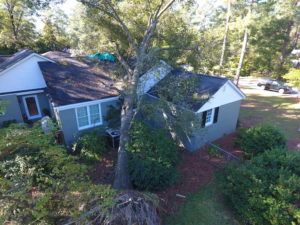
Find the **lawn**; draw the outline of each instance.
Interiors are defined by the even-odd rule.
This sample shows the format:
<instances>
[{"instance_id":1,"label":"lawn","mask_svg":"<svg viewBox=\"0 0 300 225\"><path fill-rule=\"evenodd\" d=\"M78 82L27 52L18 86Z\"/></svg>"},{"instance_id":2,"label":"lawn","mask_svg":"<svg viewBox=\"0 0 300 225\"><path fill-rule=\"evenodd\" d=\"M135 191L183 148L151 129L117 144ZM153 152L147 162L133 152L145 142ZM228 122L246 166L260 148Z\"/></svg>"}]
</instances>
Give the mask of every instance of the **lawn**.
<instances>
[{"instance_id":1,"label":"lawn","mask_svg":"<svg viewBox=\"0 0 300 225\"><path fill-rule=\"evenodd\" d=\"M298 130L300 126L299 120L300 118L300 105L295 95L281 95L276 92L261 90L256 87L254 82L251 83L249 78L245 79L241 86L242 91L247 95L247 99L243 101L241 110L240 117L242 124L246 126L251 126L257 123L269 123L278 126L285 134L289 140L300 139L300 133Z\"/></svg>"},{"instance_id":2,"label":"lawn","mask_svg":"<svg viewBox=\"0 0 300 225\"><path fill-rule=\"evenodd\" d=\"M222 199L216 183L212 181L211 183L201 188L202 189L198 192L189 196L186 203L184 204L176 215L169 217L166 221L165 225L220 225L218 224L227 225L239 225L240 223L235 219L230 211Z\"/></svg>"}]
</instances>

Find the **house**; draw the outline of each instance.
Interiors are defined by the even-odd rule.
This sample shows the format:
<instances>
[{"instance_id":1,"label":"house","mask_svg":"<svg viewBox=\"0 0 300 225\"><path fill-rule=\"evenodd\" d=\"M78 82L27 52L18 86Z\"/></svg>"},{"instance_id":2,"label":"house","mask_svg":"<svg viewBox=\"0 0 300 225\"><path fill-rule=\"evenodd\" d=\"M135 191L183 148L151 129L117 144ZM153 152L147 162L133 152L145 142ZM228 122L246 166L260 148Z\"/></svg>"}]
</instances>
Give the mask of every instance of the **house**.
<instances>
[{"instance_id":1,"label":"house","mask_svg":"<svg viewBox=\"0 0 300 225\"><path fill-rule=\"evenodd\" d=\"M58 52L50 52L40 55L28 50L23 50L4 60L0 65L0 102L6 107L0 116L0 126L6 121L15 121L20 122L37 120L46 115L56 118L60 128L63 132L66 144L70 145L80 133L99 126L106 127L108 123L106 117L109 107L116 105L119 101L119 91L115 83L110 77L110 73L115 63L109 63L101 65L96 65L88 59L71 57L68 53ZM148 103L155 104L162 102L168 103L169 111L164 111L164 108L158 106L152 114L154 118L150 123L170 128L171 136L177 135L182 145L192 152L205 144L232 132L236 129L241 102L246 96L229 80L225 78L190 73L182 70L174 69L162 61L141 76L137 92L145 107ZM174 122L183 121L184 126L175 132L168 123L171 117ZM190 119L183 119L179 113L189 114ZM141 112L140 116L144 116L145 112Z\"/></svg>"},{"instance_id":2,"label":"house","mask_svg":"<svg viewBox=\"0 0 300 225\"><path fill-rule=\"evenodd\" d=\"M150 110L151 116L143 116L148 113L142 113L143 119L149 122L152 126L169 128L171 135L179 141L181 145L190 151L194 151L198 149L202 146L236 130L239 114L241 102L246 97L242 91L231 81L227 78L190 73L179 69L172 70L158 82L149 89L143 97L144 100L143 105L150 103L154 105L155 111ZM164 102L168 104L160 104L157 102ZM150 107L146 107L148 111Z\"/></svg>"},{"instance_id":3,"label":"house","mask_svg":"<svg viewBox=\"0 0 300 225\"><path fill-rule=\"evenodd\" d=\"M56 118L60 127L63 132L65 141L67 145L71 144L82 131L98 126L106 126L105 116L110 105L114 105L119 99L119 92L114 86L113 80L107 75L105 70L91 65L89 61L85 62L69 56L69 54L60 52L49 52L43 55L37 54L29 50L24 50L15 54L0 64L0 100L5 109L0 116L0 126L6 121L14 121L18 122L33 121L37 120L46 115L49 115Z\"/></svg>"}]
</instances>

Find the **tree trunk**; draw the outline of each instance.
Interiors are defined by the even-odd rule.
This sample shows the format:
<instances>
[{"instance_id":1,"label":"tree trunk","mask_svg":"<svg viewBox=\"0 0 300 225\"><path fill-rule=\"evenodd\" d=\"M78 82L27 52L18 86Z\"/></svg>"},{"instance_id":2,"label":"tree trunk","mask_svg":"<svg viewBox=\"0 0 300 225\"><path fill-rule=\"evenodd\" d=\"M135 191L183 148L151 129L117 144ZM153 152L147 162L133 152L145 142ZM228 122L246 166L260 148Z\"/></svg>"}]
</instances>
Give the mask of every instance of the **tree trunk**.
<instances>
[{"instance_id":1,"label":"tree trunk","mask_svg":"<svg viewBox=\"0 0 300 225\"><path fill-rule=\"evenodd\" d=\"M126 147L130 140L129 134L132 120L134 115L134 102L135 102L140 70L141 61L142 60L138 60L136 67L133 72L132 79L128 88L128 93L125 94L123 106L122 105L121 118L120 139L118 151L118 159L116 167L113 187L118 190L125 190L131 188L131 183L128 168L128 156L127 152ZM140 59L143 57L138 57Z\"/></svg>"},{"instance_id":2,"label":"tree trunk","mask_svg":"<svg viewBox=\"0 0 300 225\"><path fill-rule=\"evenodd\" d=\"M125 97L123 107L122 106L121 118L120 139L118 151L118 159L116 167L114 183L113 185L115 189L120 190L130 189L131 188L131 184L130 179L128 168L128 157L126 149L126 145L129 141L129 133L131 122L133 115L133 96L129 95Z\"/></svg>"},{"instance_id":3,"label":"tree trunk","mask_svg":"<svg viewBox=\"0 0 300 225\"><path fill-rule=\"evenodd\" d=\"M141 69L145 61L144 59L147 58L147 51L159 20L162 15L176 0L169 0L169 2L164 5L164 1L163 0L154 13L150 15L148 27L145 33L142 41L139 47L132 37L130 32L128 28L120 18L110 1L105 2L106 5L110 6L110 11L115 14L112 16L120 25L122 27L128 38L129 45L135 50L137 60L133 72L129 66L120 55L120 62L128 72L128 81L127 92L125 93L124 102L122 108L121 117L120 140L118 152L118 161L116 166L115 177L113 187L118 190L130 189L131 185L129 173L128 168L128 155L126 149L126 145L129 143L130 139L129 133L134 114L134 104L137 99L137 88Z\"/></svg>"},{"instance_id":4,"label":"tree trunk","mask_svg":"<svg viewBox=\"0 0 300 225\"><path fill-rule=\"evenodd\" d=\"M235 81L237 86L239 85L240 74L244 61L245 56L247 49L248 38L249 38L248 28L245 29L245 30L243 43L241 53L239 62L235 77Z\"/></svg>"},{"instance_id":5,"label":"tree trunk","mask_svg":"<svg viewBox=\"0 0 300 225\"><path fill-rule=\"evenodd\" d=\"M16 20L15 15L14 17L14 13L15 5L13 3L9 4L8 1L5 6L6 8L6 10L9 16L9 21L11 28L12 37L14 41L15 46L14 46L16 50L19 46L19 37L17 29Z\"/></svg>"},{"instance_id":6,"label":"tree trunk","mask_svg":"<svg viewBox=\"0 0 300 225\"><path fill-rule=\"evenodd\" d=\"M226 49L226 45L228 36L229 26L230 19L231 7L231 0L227 0L228 5L227 6L227 12L226 21L225 32L224 36L222 49L220 61L219 65L220 67L220 71L223 66L224 58Z\"/></svg>"},{"instance_id":7,"label":"tree trunk","mask_svg":"<svg viewBox=\"0 0 300 225\"><path fill-rule=\"evenodd\" d=\"M288 24L286 29L286 33L287 37L284 41L281 48L281 54L279 58L279 63L277 68L277 72L280 74L283 70L284 64L287 58L291 51L290 47L289 49L290 37L291 33L293 25L294 25L294 21L290 20Z\"/></svg>"}]
</instances>

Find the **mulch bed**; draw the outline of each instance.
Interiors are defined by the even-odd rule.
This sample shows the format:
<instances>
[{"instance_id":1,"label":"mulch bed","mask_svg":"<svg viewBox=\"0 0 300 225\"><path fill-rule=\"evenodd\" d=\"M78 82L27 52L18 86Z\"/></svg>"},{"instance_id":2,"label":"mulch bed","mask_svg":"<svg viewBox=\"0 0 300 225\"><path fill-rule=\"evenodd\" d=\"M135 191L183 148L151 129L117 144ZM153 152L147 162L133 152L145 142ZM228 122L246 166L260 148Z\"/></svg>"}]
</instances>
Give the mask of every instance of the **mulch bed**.
<instances>
[{"instance_id":1,"label":"mulch bed","mask_svg":"<svg viewBox=\"0 0 300 225\"><path fill-rule=\"evenodd\" d=\"M225 157L219 158L210 156L207 152L207 146L194 152L182 151L182 160L178 167L179 171L181 175L179 181L171 187L163 191L160 191L156 193L159 197L161 201L161 209L163 213L167 215L174 214L185 201L187 196L198 191L203 186L208 184L213 178L216 171L221 168L227 161ZM117 157L117 150L112 149L102 158L101 162L96 164L89 173L89 175L94 183L109 184L113 184L114 174L114 167ZM239 149L234 146L234 140L236 137L236 133L233 133L222 138L214 143L236 156L240 156L242 153Z\"/></svg>"},{"instance_id":2,"label":"mulch bed","mask_svg":"<svg viewBox=\"0 0 300 225\"><path fill-rule=\"evenodd\" d=\"M187 196L198 191L203 186L208 184L213 178L215 173L218 169L222 168L227 161L225 157L219 158L215 157L211 157L207 152L207 145L201 149L195 152L191 152L185 151L182 152L182 160L179 166L179 170L181 175L180 179L177 184L163 191L157 192L157 194L160 198L162 203L162 208L163 212L169 215L173 214L178 211L179 207L187 200L183 196ZM222 138L214 143L220 146L225 150L237 156L242 156L242 151L234 146L234 140L236 137L236 133L233 133Z\"/></svg>"},{"instance_id":3,"label":"mulch bed","mask_svg":"<svg viewBox=\"0 0 300 225\"><path fill-rule=\"evenodd\" d=\"M89 175L93 183L98 184L112 184L114 179L114 172L115 174L114 166L116 162L117 158L117 149L115 149L111 148L108 153L107 153L102 157L101 162L96 164L91 170L89 173Z\"/></svg>"},{"instance_id":4,"label":"mulch bed","mask_svg":"<svg viewBox=\"0 0 300 225\"><path fill-rule=\"evenodd\" d=\"M289 149L293 151L293 150L298 151L300 151L300 138L296 139L294 139L288 140L287 144L288 148Z\"/></svg>"}]
</instances>

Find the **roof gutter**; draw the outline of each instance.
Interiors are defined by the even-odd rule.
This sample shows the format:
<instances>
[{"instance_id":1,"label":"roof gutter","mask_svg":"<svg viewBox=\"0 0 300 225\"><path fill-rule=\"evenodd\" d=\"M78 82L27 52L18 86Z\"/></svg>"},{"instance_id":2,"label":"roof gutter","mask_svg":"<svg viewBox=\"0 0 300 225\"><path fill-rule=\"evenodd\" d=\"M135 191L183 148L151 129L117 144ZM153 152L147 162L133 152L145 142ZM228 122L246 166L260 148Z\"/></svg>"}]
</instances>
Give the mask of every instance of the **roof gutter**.
<instances>
[{"instance_id":1,"label":"roof gutter","mask_svg":"<svg viewBox=\"0 0 300 225\"><path fill-rule=\"evenodd\" d=\"M78 103L66 105L61 106L57 106L55 107L54 105L54 109L58 111L69 110L67 109L72 109L80 107L87 106L95 104L99 104L107 102L114 101L118 100L120 97L121 96L116 96L114 97L110 97L108 98L95 100L89 101Z\"/></svg>"}]
</instances>

